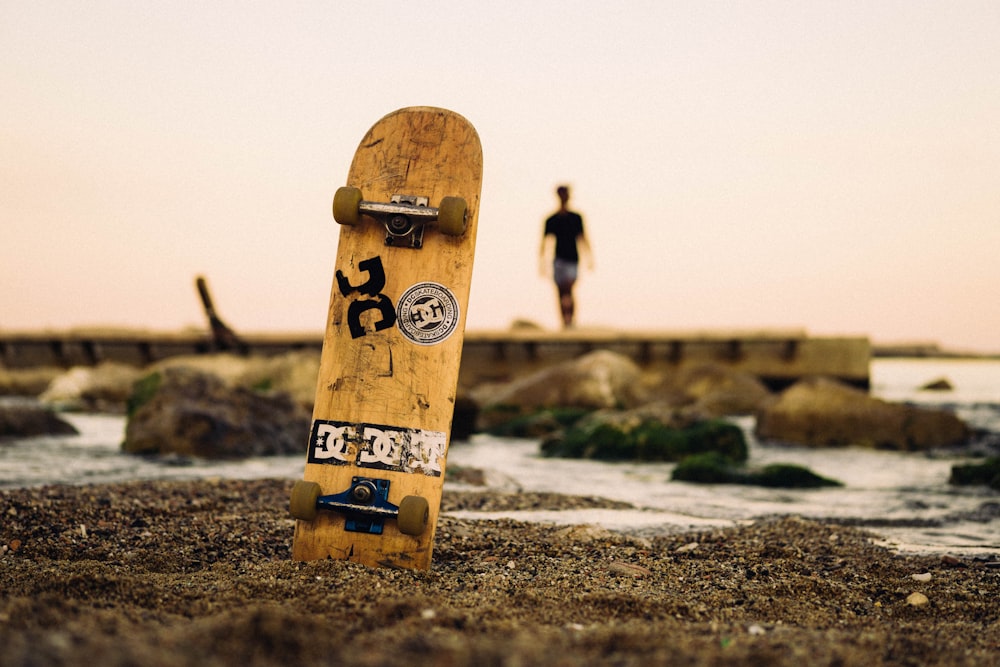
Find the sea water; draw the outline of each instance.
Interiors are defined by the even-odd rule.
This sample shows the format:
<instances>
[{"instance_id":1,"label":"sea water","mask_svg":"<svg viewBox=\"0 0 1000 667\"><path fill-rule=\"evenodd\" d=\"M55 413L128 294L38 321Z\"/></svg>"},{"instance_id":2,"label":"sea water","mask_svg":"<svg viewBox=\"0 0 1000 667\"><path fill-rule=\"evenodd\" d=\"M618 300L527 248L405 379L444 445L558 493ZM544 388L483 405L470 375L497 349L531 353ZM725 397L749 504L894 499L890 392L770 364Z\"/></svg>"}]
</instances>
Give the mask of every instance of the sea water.
<instances>
[{"instance_id":1,"label":"sea water","mask_svg":"<svg viewBox=\"0 0 1000 667\"><path fill-rule=\"evenodd\" d=\"M461 517L506 518L562 524L589 523L634 534L649 535L737 525L767 516L793 515L863 526L880 535L886 544L903 551L1000 554L1000 493L981 487L955 487L947 484L952 465L969 461L954 455L876 451L859 448L819 449L759 443L753 436L753 418L735 419L748 435L751 466L791 462L843 483L842 487L806 490L769 489L745 486L694 484L670 481L673 463L618 463L540 458L538 441L475 435L470 441L452 443L448 464L484 469L490 486L499 491L545 492L602 497L631 503L635 509L618 510L605 509L454 513ZM152 479L248 478L300 478L305 455L258 458L235 462L137 457L121 453L125 422L123 416L70 414L63 415L80 431L79 435L37 437L0 443L0 489L55 484L90 484ZM872 361L872 393L882 398L950 409L978 429L1000 438L1000 360L945 360L881 359ZM946 379L954 388L949 391L927 391L919 388L937 379ZM446 488L469 488L450 483Z\"/></svg>"}]
</instances>

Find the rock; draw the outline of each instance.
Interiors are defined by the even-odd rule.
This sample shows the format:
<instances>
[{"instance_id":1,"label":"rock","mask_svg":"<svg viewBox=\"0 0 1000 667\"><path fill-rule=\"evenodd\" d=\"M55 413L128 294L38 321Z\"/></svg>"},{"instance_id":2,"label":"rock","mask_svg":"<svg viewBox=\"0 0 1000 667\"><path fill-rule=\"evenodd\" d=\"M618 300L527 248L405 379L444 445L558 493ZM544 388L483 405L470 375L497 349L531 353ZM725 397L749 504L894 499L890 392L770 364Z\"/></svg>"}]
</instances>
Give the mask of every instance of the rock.
<instances>
[{"instance_id":1,"label":"rock","mask_svg":"<svg viewBox=\"0 0 1000 667\"><path fill-rule=\"evenodd\" d=\"M941 564L951 567L967 567L966 563L959 558L951 554L942 554L941 559Z\"/></svg>"},{"instance_id":2,"label":"rock","mask_svg":"<svg viewBox=\"0 0 1000 667\"><path fill-rule=\"evenodd\" d=\"M546 408L530 414L520 415L513 411L514 416L506 419L501 419L499 411L494 410L489 421L496 421L493 425L482 430L493 435L503 437L526 438L536 439L559 433L592 412L583 408Z\"/></svg>"},{"instance_id":3,"label":"rock","mask_svg":"<svg viewBox=\"0 0 1000 667\"><path fill-rule=\"evenodd\" d=\"M45 435L70 435L78 433L77 429L49 409L32 401L22 400L5 400L0 402L0 438L21 438Z\"/></svg>"},{"instance_id":4,"label":"rock","mask_svg":"<svg viewBox=\"0 0 1000 667\"><path fill-rule=\"evenodd\" d=\"M301 350L271 357L244 357L228 354L180 357L165 360L150 367L151 373L169 368L188 368L215 375L231 387L241 387L259 392L286 393L299 405L311 412L314 405L321 352L313 350ZM468 439L475 429L479 406L467 391L460 390L456 397L452 431L452 439Z\"/></svg>"},{"instance_id":5,"label":"rock","mask_svg":"<svg viewBox=\"0 0 1000 667\"><path fill-rule=\"evenodd\" d=\"M483 469L477 468L464 467L456 465L449 465L446 470L446 481L453 484L456 483L482 487L486 487L486 473Z\"/></svg>"},{"instance_id":6,"label":"rock","mask_svg":"<svg viewBox=\"0 0 1000 667\"><path fill-rule=\"evenodd\" d=\"M924 572L922 573L916 573L911 575L911 579L918 582L925 583L932 581L932 574L929 572Z\"/></svg>"},{"instance_id":7,"label":"rock","mask_svg":"<svg viewBox=\"0 0 1000 667\"><path fill-rule=\"evenodd\" d=\"M49 386L39 397L40 401L57 409L78 411L124 413L126 403L132 392L134 383L141 377L142 371L130 365L108 361L93 367L75 367L53 379Z\"/></svg>"},{"instance_id":8,"label":"rock","mask_svg":"<svg viewBox=\"0 0 1000 667\"><path fill-rule=\"evenodd\" d=\"M0 396L36 397L46 390L52 381L64 372L61 368L49 366L10 369L0 365Z\"/></svg>"},{"instance_id":9,"label":"rock","mask_svg":"<svg viewBox=\"0 0 1000 667\"><path fill-rule=\"evenodd\" d=\"M703 452L717 452L733 460L742 461L747 458L747 446L742 430L736 425L720 420L692 421L667 408L658 410L652 404L630 411L603 410L589 414L562 432L551 435L541 445L542 455L550 457L583 458L602 460L661 461L678 461L690 455Z\"/></svg>"},{"instance_id":10,"label":"rock","mask_svg":"<svg viewBox=\"0 0 1000 667\"><path fill-rule=\"evenodd\" d=\"M630 576L640 578L651 575L652 571L647 568L637 564L631 563L613 561L607 565L608 571L612 573Z\"/></svg>"},{"instance_id":11,"label":"rock","mask_svg":"<svg viewBox=\"0 0 1000 667\"><path fill-rule=\"evenodd\" d=\"M922 593L918 592L912 592L906 599L907 604L914 607L921 607L927 605L929 601L928 597Z\"/></svg>"},{"instance_id":12,"label":"rock","mask_svg":"<svg viewBox=\"0 0 1000 667\"><path fill-rule=\"evenodd\" d=\"M991 457L981 463L956 465L952 466L949 483L953 485L984 485L1000 491L1000 457Z\"/></svg>"},{"instance_id":13,"label":"rock","mask_svg":"<svg viewBox=\"0 0 1000 667\"><path fill-rule=\"evenodd\" d=\"M746 469L714 451L690 456L682 460L672 473L671 480L701 483L753 485L774 488L815 488L835 486L842 486L840 482L822 477L803 467L790 464L772 464L759 469Z\"/></svg>"},{"instance_id":14,"label":"rock","mask_svg":"<svg viewBox=\"0 0 1000 667\"><path fill-rule=\"evenodd\" d=\"M552 534L553 541L557 543L591 542L606 541L614 541L615 537L610 531L596 524L582 524L578 525L572 525L558 530Z\"/></svg>"},{"instance_id":15,"label":"rock","mask_svg":"<svg viewBox=\"0 0 1000 667\"><path fill-rule=\"evenodd\" d=\"M173 454L214 459L229 459L256 456L301 453L307 440L310 421L310 413L285 393L263 393L242 387L231 387L214 375L185 367L168 368L145 377L136 386L136 392L131 401L123 450L134 454Z\"/></svg>"},{"instance_id":16,"label":"rock","mask_svg":"<svg viewBox=\"0 0 1000 667\"><path fill-rule=\"evenodd\" d=\"M451 440L468 440L475 431L479 409L478 405L468 392L460 387L457 392L451 429Z\"/></svg>"},{"instance_id":17,"label":"rock","mask_svg":"<svg viewBox=\"0 0 1000 667\"><path fill-rule=\"evenodd\" d=\"M813 446L844 446L853 445L910 451L952 446L966 442L972 433L966 424L950 412L892 403L872 397L865 392L827 378L810 378L796 383L757 412L756 435L760 438Z\"/></svg>"},{"instance_id":18,"label":"rock","mask_svg":"<svg viewBox=\"0 0 1000 667\"><path fill-rule=\"evenodd\" d=\"M258 363L259 359L227 353L220 353L207 355L185 355L169 357L153 364L146 369L146 373L156 373L172 368L186 368L213 375L221 379L230 386L237 386L251 376L251 366Z\"/></svg>"},{"instance_id":19,"label":"rock","mask_svg":"<svg viewBox=\"0 0 1000 667\"><path fill-rule=\"evenodd\" d=\"M231 384L257 390L287 393L299 404L311 411L315 400L320 359L320 352L312 350L301 350L271 357L249 358L242 372L235 375Z\"/></svg>"},{"instance_id":20,"label":"rock","mask_svg":"<svg viewBox=\"0 0 1000 667\"><path fill-rule=\"evenodd\" d=\"M519 318L512 321L509 328L512 331L543 331L544 328L536 322L528 319Z\"/></svg>"},{"instance_id":21,"label":"rock","mask_svg":"<svg viewBox=\"0 0 1000 667\"><path fill-rule=\"evenodd\" d=\"M793 464L775 463L748 472L746 483L771 488L815 488L844 486L839 481L821 476L804 467Z\"/></svg>"},{"instance_id":22,"label":"rock","mask_svg":"<svg viewBox=\"0 0 1000 667\"><path fill-rule=\"evenodd\" d=\"M611 408L628 408L638 406L646 400L647 395L643 385L639 367L627 356L604 350L599 350L572 360L551 366L492 390L489 397L480 397L483 407L480 416L480 428L488 429L503 421L519 416L535 413L544 408L571 407L593 410Z\"/></svg>"},{"instance_id":23,"label":"rock","mask_svg":"<svg viewBox=\"0 0 1000 667\"><path fill-rule=\"evenodd\" d=\"M919 389L922 391L952 391L954 388L950 381L945 378L939 378L922 385Z\"/></svg>"},{"instance_id":24,"label":"rock","mask_svg":"<svg viewBox=\"0 0 1000 667\"><path fill-rule=\"evenodd\" d=\"M678 373L665 375L649 391L655 397L673 404L687 406L689 411L703 418L708 418L735 415L752 414L773 395L756 376L717 363L706 363L683 367Z\"/></svg>"}]
</instances>

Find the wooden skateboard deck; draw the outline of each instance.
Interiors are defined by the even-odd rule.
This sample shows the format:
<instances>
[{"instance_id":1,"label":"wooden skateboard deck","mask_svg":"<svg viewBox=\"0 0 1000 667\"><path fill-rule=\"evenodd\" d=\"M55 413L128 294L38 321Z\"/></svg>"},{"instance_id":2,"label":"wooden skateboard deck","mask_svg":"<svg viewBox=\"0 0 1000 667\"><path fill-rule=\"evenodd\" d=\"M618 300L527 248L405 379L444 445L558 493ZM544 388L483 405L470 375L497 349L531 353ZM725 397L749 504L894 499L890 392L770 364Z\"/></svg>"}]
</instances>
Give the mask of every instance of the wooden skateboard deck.
<instances>
[{"instance_id":1,"label":"wooden skateboard deck","mask_svg":"<svg viewBox=\"0 0 1000 667\"><path fill-rule=\"evenodd\" d=\"M292 493L292 514L297 518L292 553L295 560L345 559L373 566L429 569L446 465L472 271L482 177L482 150L476 130L460 115L438 108L414 107L394 111L375 124L362 139L351 164L346 186L336 191L333 214L341 226L304 477Z\"/></svg>"}]
</instances>

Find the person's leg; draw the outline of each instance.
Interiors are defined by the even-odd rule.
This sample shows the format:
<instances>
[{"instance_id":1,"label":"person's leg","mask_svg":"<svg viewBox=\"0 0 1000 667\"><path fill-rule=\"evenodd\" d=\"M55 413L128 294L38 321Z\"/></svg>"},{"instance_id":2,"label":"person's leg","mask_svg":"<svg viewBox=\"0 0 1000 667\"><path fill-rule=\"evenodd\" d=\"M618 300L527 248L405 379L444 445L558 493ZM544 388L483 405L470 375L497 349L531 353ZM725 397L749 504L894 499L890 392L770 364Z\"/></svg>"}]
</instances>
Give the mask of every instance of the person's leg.
<instances>
[{"instance_id":1,"label":"person's leg","mask_svg":"<svg viewBox=\"0 0 1000 667\"><path fill-rule=\"evenodd\" d=\"M572 291L577 277L577 267L575 263L555 259L553 273L558 290L560 310L564 327L572 326L575 313L575 303Z\"/></svg>"},{"instance_id":2,"label":"person's leg","mask_svg":"<svg viewBox=\"0 0 1000 667\"><path fill-rule=\"evenodd\" d=\"M572 284L564 290L561 286L560 291L560 305L564 327L568 327L572 326L574 317L575 305L572 290Z\"/></svg>"}]
</instances>

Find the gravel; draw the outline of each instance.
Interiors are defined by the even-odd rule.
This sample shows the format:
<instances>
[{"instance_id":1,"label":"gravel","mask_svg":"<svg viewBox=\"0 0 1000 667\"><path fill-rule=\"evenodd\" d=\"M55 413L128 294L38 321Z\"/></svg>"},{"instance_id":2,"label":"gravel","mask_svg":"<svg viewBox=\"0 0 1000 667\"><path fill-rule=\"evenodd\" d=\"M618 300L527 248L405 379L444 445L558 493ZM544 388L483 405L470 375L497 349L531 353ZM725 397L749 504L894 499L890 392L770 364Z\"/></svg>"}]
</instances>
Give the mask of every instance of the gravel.
<instances>
[{"instance_id":1,"label":"gravel","mask_svg":"<svg viewBox=\"0 0 1000 667\"><path fill-rule=\"evenodd\" d=\"M199 665L612 665L996 665L1000 660L1000 568L977 557L900 556L874 544L868 534L856 528L785 517L731 529L653 537L621 535L597 527L441 518L432 569L427 572L367 568L343 561L292 562L289 555L294 522L287 515L290 480L224 480L51 487L0 491L0 665ZM598 498L447 490L444 510L547 509L621 506Z\"/></svg>"}]
</instances>

